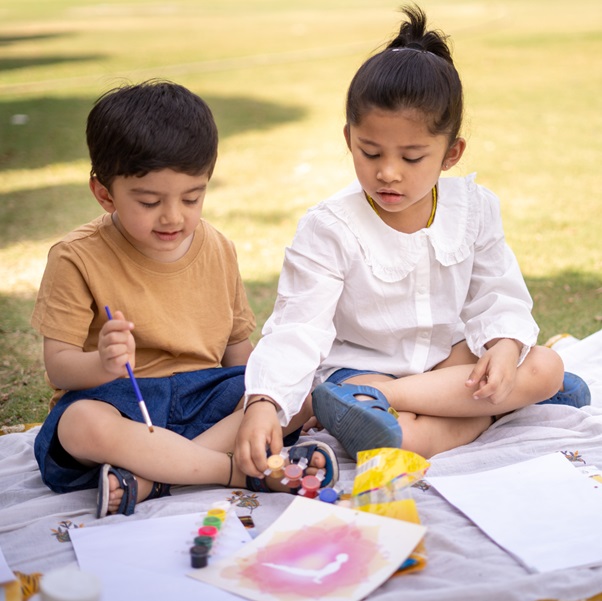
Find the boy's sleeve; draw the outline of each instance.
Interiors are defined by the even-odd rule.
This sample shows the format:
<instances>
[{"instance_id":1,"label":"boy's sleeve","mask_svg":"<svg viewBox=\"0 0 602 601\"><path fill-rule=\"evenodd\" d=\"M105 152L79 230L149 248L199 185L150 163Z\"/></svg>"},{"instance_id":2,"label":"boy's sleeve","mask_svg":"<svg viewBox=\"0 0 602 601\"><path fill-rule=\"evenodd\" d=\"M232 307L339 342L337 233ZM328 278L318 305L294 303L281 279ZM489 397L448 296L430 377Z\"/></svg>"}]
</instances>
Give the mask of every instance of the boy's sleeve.
<instances>
[{"instance_id":1,"label":"boy's sleeve","mask_svg":"<svg viewBox=\"0 0 602 601\"><path fill-rule=\"evenodd\" d=\"M68 244L58 243L50 249L46 268L40 286L31 320L32 327L45 337L75 345L83 348L89 334L90 326L94 316L92 295L85 278L82 264L77 255Z\"/></svg>"},{"instance_id":2,"label":"boy's sleeve","mask_svg":"<svg viewBox=\"0 0 602 601\"><path fill-rule=\"evenodd\" d=\"M237 274L236 289L233 307L233 320L232 331L228 343L229 345L238 343L248 339L255 329L256 325L256 321L255 316L249 304L245 289L240 273Z\"/></svg>"}]
</instances>

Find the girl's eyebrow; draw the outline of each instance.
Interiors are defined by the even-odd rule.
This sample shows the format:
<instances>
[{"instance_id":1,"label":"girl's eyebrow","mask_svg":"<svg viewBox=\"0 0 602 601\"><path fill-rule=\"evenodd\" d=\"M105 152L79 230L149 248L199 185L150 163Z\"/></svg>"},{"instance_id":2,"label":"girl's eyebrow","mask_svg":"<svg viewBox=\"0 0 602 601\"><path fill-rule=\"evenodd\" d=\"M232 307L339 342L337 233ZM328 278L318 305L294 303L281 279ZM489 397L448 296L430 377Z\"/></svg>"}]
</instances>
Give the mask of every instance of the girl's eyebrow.
<instances>
[{"instance_id":1,"label":"girl's eyebrow","mask_svg":"<svg viewBox=\"0 0 602 601\"><path fill-rule=\"evenodd\" d=\"M408 145L400 145L398 148L402 150L422 150L428 148L428 145L424 144L412 144ZM366 145L378 147L381 145L371 140L366 138L358 137L358 141Z\"/></svg>"}]
</instances>

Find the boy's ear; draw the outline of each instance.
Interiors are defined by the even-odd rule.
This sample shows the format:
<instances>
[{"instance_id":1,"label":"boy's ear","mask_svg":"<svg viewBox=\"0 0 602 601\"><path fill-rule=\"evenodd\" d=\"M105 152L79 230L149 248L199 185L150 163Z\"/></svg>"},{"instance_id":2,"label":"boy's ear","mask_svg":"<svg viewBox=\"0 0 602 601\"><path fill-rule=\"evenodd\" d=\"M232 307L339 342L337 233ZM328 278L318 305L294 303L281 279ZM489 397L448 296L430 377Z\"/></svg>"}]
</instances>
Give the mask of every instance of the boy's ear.
<instances>
[{"instance_id":1,"label":"boy's ear","mask_svg":"<svg viewBox=\"0 0 602 601\"><path fill-rule=\"evenodd\" d=\"M466 142L464 138L457 138L447 151L443 161L442 168L445 171L452 168L454 166L459 162L465 150L466 146Z\"/></svg>"},{"instance_id":2,"label":"boy's ear","mask_svg":"<svg viewBox=\"0 0 602 601\"><path fill-rule=\"evenodd\" d=\"M116 210L111 194L107 188L102 184L99 181L96 177L91 177L89 181L89 186L92 193L99 203L107 212L112 213Z\"/></svg>"}]
</instances>

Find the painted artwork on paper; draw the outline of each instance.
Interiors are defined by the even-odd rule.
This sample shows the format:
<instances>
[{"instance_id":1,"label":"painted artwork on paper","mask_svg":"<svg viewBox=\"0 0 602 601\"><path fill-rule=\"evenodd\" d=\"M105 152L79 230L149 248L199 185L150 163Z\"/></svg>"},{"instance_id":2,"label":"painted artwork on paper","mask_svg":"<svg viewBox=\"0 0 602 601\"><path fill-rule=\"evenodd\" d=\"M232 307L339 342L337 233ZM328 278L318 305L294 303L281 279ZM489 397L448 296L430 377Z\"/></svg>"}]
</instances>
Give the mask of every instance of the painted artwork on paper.
<instances>
[{"instance_id":1,"label":"painted artwork on paper","mask_svg":"<svg viewBox=\"0 0 602 601\"><path fill-rule=\"evenodd\" d=\"M247 598L262 601L281 599L292 601L304 599L327 599L331 601L361 599L387 579L403 562L422 538L425 530L422 526L336 506L298 496L277 521L260 536L231 557L195 572L190 575Z\"/></svg>"}]
</instances>

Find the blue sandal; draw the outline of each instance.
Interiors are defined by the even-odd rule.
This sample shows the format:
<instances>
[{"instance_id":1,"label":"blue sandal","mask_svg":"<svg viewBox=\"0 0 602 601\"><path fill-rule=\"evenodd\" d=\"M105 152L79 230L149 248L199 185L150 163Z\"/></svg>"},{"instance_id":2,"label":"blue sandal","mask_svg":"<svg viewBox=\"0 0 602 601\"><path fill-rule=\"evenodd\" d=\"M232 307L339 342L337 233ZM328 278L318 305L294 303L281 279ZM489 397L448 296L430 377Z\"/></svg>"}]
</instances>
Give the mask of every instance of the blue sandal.
<instances>
[{"instance_id":1,"label":"blue sandal","mask_svg":"<svg viewBox=\"0 0 602 601\"><path fill-rule=\"evenodd\" d=\"M312 394L313 411L319 423L329 431L342 445L350 456L355 459L359 451L377 448L401 448L402 432L397 420L396 413L390 406L383 394L373 387L349 384L338 385L327 382L316 387ZM358 395L370 396L373 400L356 400Z\"/></svg>"},{"instance_id":2,"label":"blue sandal","mask_svg":"<svg viewBox=\"0 0 602 601\"><path fill-rule=\"evenodd\" d=\"M565 372L563 382L563 389L547 400L542 401L536 404L541 405L551 404L571 406L580 408L591 404L591 392L586 382L581 378L575 374L569 372Z\"/></svg>"},{"instance_id":3,"label":"blue sandal","mask_svg":"<svg viewBox=\"0 0 602 601\"><path fill-rule=\"evenodd\" d=\"M100 468L97 505L96 517L101 518L106 516L108 512L109 496L110 489L109 482L109 474L113 474L117 478L119 485L124 491L121 501L115 514L122 514L126 516L132 515L134 512L138 494L138 483L135 476L129 471L123 468L114 467L109 464L105 464ZM169 495L171 486L167 484L155 482L149 494L145 500L149 500Z\"/></svg>"},{"instance_id":4,"label":"blue sandal","mask_svg":"<svg viewBox=\"0 0 602 601\"><path fill-rule=\"evenodd\" d=\"M308 466L314 453L317 452L323 455L325 459L325 466L323 469L325 473L324 477L319 488L332 487L338 481L339 475L339 467L335 452L328 444L320 441L305 441L292 446L288 451L288 455L290 463L298 463L304 458ZM266 483L267 478L257 478L246 476L246 488L255 492L273 492Z\"/></svg>"}]
</instances>

